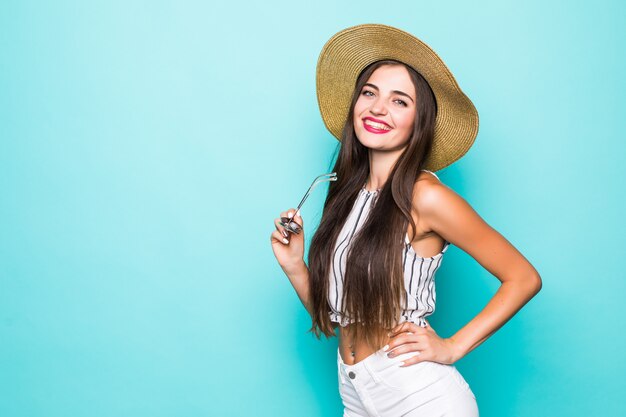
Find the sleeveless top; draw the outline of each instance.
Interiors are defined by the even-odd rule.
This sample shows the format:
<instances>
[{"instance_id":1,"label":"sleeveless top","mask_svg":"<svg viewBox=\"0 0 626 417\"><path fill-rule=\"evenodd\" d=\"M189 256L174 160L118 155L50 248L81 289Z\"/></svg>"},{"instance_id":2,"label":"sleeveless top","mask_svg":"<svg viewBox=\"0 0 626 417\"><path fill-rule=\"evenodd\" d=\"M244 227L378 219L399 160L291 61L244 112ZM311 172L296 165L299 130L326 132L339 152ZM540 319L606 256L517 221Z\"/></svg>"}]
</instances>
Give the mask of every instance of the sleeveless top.
<instances>
[{"instance_id":1,"label":"sleeveless top","mask_svg":"<svg viewBox=\"0 0 626 417\"><path fill-rule=\"evenodd\" d=\"M405 294L399 323L410 321L422 327L426 326L425 317L431 315L435 309L436 292L434 278L437 271L441 264L443 255L447 250L450 243L446 241L442 250L436 255L429 257L422 257L416 254L409 240L408 233L405 234L402 261L404 273ZM365 221L378 196L379 190L369 191L362 187L335 244L330 272L330 281L328 297L330 320L338 323L343 327L355 321L342 315L343 278L346 265L346 259L352 238ZM434 175L438 178L433 172L424 170Z\"/></svg>"}]
</instances>

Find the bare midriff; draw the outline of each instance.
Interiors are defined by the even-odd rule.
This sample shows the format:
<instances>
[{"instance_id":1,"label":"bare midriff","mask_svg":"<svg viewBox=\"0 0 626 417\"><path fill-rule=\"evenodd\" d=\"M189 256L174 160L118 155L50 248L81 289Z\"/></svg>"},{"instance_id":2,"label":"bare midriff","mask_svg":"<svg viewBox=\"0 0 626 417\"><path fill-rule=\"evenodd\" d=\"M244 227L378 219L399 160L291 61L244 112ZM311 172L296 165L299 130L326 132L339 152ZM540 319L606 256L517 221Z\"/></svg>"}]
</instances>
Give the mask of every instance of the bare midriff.
<instances>
[{"instance_id":1,"label":"bare midriff","mask_svg":"<svg viewBox=\"0 0 626 417\"><path fill-rule=\"evenodd\" d=\"M351 365L355 364L366 358L376 351L370 347L364 338L359 338L359 340L354 340L348 332L349 326L355 326L356 324L352 323L344 327L337 325L339 342L339 352L344 363ZM386 336L384 344L388 344L390 338Z\"/></svg>"}]
</instances>

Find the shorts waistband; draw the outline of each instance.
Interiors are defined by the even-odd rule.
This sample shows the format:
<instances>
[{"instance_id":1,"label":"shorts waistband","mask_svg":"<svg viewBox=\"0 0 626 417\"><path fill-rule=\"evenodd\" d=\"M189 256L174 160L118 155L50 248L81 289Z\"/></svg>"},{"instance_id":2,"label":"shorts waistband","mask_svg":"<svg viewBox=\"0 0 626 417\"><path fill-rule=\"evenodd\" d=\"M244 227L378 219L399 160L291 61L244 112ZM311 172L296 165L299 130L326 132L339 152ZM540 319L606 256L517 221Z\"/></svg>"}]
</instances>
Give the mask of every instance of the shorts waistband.
<instances>
[{"instance_id":1,"label":"shorts waistband","mask_svg":"<svg viewBox=\"0 0 626 417\"><path fill-rule=\"evenodd\" d=\"M400 354L397 357L389 358L386 353L382 348L355 364L346 364L342 359L339 348L337 348L337 365L343 382L345 382L345 377L348 376L349 378L351 373L356 374L362 374L365 372L376 381L379 379L377 373L386 368L393 366L399 366L399 363L411 355L411 353Z\"/></svg>"}]
</instances>

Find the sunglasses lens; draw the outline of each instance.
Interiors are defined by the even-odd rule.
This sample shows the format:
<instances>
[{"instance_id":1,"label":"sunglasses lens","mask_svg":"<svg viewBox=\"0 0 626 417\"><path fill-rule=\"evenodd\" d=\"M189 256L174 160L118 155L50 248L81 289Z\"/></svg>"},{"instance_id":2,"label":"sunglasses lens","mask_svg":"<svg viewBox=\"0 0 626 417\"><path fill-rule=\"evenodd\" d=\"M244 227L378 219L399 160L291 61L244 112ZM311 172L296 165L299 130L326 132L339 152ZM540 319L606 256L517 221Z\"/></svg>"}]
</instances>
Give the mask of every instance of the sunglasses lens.
<instances>
[{"instance_id":1,"label":"sunglasses lens","mask_svg":"<svg viewBox=\"0 0 626 417\"><path fill-rule=\"evenodd\" d=\"M300 233L302 229L301 229L300 225L286 217L281 217L280 225L281 224L287 230L293 233L299 234Z\"/></svg>"}]
</instances>

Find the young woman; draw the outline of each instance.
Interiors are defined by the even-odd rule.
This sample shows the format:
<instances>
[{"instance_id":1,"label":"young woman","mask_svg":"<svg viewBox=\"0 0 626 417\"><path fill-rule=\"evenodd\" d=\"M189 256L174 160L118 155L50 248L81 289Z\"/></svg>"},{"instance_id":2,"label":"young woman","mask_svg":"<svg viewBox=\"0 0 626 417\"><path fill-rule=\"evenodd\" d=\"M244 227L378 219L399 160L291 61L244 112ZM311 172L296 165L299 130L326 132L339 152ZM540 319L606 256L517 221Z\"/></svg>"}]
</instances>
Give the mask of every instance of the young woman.
<instances>
[{"instance_id":1,"label":"young woman","mask_svg":"<svg viewBox=\"0 0 626 417\"><path fill-rule=\"evenodd\" d=\"M321 221L311 242L307 265L304 261L304 234L288 234L276 218L271 240L273 252L314 322L310 331L331 337L339 327L339 345L337 355L339 391L344 405L344 416L479 416L474 393L453 364L492 335L541 289L541 276L517 249L480 217L465 200L440 181L434 172L463 157L473 143L478 130L478 115L471 101L463 94L446 65L425 43L407 33L385 25L361 25L343 30L331 38L321 51L317 71L317 94L322 117L329 131L341 141L335 167L338 180L330 183ZM441 338L425 319L436 308L434 277L450 244L459 246L503 283L484 309L451 337ZM304 226L302 218L292 208L280 214Z\"/></svg>"}]
</instances>

